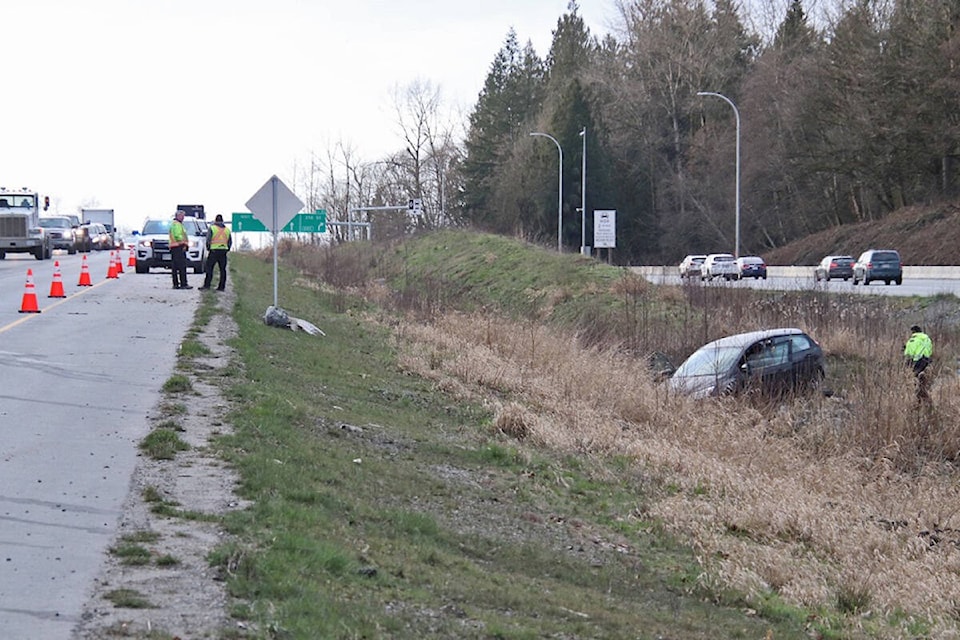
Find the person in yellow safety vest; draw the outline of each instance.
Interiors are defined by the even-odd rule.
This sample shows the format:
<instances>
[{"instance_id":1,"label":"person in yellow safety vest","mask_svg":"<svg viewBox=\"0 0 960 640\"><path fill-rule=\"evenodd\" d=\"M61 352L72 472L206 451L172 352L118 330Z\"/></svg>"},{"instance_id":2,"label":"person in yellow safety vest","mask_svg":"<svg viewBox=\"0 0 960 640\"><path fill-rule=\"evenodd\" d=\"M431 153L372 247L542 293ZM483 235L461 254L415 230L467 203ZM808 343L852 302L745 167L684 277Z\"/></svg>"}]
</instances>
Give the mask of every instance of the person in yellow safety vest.
<instances>
[{"instance_id":1,"label":"person in yellow safety vest","mask_svg":"<svg viewBox=\"0 0 960 640\"><path fill-rule=\"evenodd\" d=\"M183 225L185 214L183 210L178 210L169 228L169 245L171 256L173 285L173 289L190 289L194 288L187 283L187 260L186 251L189 245L187 233Z\"/></svg>"},{"instance_id":2,"label":"person in yellow safety vest","mask_svg":"<svg viewBox=\"0 0 960 640\"><path fill-rule=\"evenodd\" d=\"M911 335L904 347L904 355L912 369L917 381L916 393L918 401L929 399L926 370L931 361L933 353L933 344L930 338L919 325L912 325L911 330Z\"/></svg>"},{"instance_id":3,"label":"person in yellow safety vest","mask_svg":"<svg viewBox=\"0 0 960 640\"><path fill-rule=\"evenodd\" d=\"M208 231L207 241L208 255L206 262L204 284L199 289L206 290L210 288L212 281L214 264L219 268L219 278L218 291L224 291L227 278L227 255L232 246L232 238L231 231L225 226L222 215L218 214Z\"/></svg>"}]
</instances>

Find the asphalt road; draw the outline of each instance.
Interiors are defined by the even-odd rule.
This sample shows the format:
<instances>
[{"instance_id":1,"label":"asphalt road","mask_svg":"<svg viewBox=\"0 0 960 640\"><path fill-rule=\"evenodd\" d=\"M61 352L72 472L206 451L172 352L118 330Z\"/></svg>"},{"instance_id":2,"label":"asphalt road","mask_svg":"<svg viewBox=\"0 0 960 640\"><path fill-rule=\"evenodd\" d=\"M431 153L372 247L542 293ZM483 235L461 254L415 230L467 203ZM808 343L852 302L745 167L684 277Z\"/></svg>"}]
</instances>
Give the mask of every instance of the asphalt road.
<instances>
[{"instance_id":1,"label":"asphalt road","mask_svg":"<svg viewBox=\"0 0 960 640\"><path fill-rule=\"evenodd\" d=\"M698 279L691 279L685 282L692 286L749 288L793 291L802 290L817 290L865 295L926 296L941 294L960 295L960 279L904 279L902 285L886 285L882 282L873 282L869 285L858 284L854 286L851 281L836 280L816 282L813 277L804 278L771 276L766 279L751 279L736 281L727 281L719 278L701 283ZM646 275L647 279L657 284L681 285L681 278L677 275Z\"/></svg>"},{"instance_id":2,"label":"asphalt road","mask_svg":"<svg viewBox=\"0 0 960 640\"><path fill-rule=\"evenodd\" d=\"M173 291L169 271L137 275L127 264L128 252L122 252L124 274L107 280L109 252L92 252L86 259L93 286L79 287L82 255L56 255L54 260L36 261L31 256L9 254L0 264L0 420L0 522L0 635L6 639L68 639L115 536L123 502L129 491L140 442L148 431L147 415L157 404L163 384L173 372L178 345L192 320L199 296L196 290ZM40 313L22 313L28 270L32 270L35 296ZM49 298L56 260L59 264L66 299ZM202 276L190 275L191 285L200 285Z\"/></svg>"}]
</instances>

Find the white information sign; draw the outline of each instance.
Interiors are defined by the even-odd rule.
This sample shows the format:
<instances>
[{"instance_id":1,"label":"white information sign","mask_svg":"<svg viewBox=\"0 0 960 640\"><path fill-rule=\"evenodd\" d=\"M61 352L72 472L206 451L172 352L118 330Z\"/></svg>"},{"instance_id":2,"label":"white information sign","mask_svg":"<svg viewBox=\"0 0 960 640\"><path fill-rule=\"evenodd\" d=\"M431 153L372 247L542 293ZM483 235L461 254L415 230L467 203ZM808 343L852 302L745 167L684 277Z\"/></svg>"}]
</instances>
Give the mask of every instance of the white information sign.
<instances>
[{"instance_id":1,"label":"white information sign","mask_svg":"<svg viewBox=\"0 0 960 640\"><path fill-rule=\"evenodd\" d=\"M594 248L616 248L616 210L594 210Z\"/></svg>"},{"instance_id":2,"label":"white information sign","mask_svg":"<svg viewBox=\"0 0 960 640\"><path fill-rule=\"evenodd\" d=\"M254 215L270 232L278 232L303 209L304 204L275 174L247 201L246 206Z\"/></svg>"}]
</instances>

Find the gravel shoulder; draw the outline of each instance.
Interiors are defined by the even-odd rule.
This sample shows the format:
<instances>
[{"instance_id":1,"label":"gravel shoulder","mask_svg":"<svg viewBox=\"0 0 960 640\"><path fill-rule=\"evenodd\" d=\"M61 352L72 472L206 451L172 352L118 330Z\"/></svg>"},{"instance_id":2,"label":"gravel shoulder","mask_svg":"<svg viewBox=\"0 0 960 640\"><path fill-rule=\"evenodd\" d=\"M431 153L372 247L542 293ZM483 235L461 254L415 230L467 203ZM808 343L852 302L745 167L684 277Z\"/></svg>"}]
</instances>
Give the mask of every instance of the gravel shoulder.
<instances>
[{"instance_id":1,"label":"gravel shoulder","mask_svg":"<svg viewBox=\"0 0 960 640\"><path fill-rule=\"evenodd\" d=\"M183 373L191 379L193 392L164 395L149 416L151 427L174 420L182 429L178 436L190 445L190 450L178 452L173 460L157 460L142 453L132 480L113 548L136 535L151 541L136 543L149 549L151 559L143 564L124 563L116 554L109 553L82 612L82 620L73 633L74 640L89 640L107 637L160 638L219 638L227 628L237 629L238 622L229 618L226 588L215 567L210 567L205 556L227 538L218 523L152 513L158 497L177 508L214 517L245 506L234 494L237 476L208 446L211 438L231 430L225 420L229 407L215 383L218 371L229 364L234 354L226 342L238 332L230 314L235 299L231 288L224 293L208 292L203 295L217 295L218 310L196 338L211 352L193 360L193 367ZM141 608L117 605L109 598L122 589L140 595L149 605ZM186 413L173 414L168 407L175 405L186 406ZM147 502L145 492L155 499Z\"/></svg>"}]
</instances>

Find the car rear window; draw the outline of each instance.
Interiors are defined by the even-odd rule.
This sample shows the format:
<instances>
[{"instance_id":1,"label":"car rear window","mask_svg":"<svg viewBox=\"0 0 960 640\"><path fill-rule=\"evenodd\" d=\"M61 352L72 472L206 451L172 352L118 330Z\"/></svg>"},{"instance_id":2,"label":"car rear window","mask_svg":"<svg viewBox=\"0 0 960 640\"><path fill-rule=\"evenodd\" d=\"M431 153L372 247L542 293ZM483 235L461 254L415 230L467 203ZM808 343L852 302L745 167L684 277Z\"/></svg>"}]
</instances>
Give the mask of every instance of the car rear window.
<instances>
[{"instance_id":1,"label":"car rear window","mask_svg":"<svg viewBox=\"0 0 960 640\"><path fill-rule=\"evenodd\" d=\"M715 262L731 262L735 261L735 257L728 255L722 255L718 256L715 256L714 259Z\"/></svg>"},{"instance_id":2,"label":"car rear window","mask_svg":"<svg viewBox=\"0 0 960 640\"><path fill-rule=\"evenodd\" d=\"M895 261L899 262L899 254L894 251L877 251L872 255L872 260L878 262L886 262Z\"/></svg>"}]
</instances>

